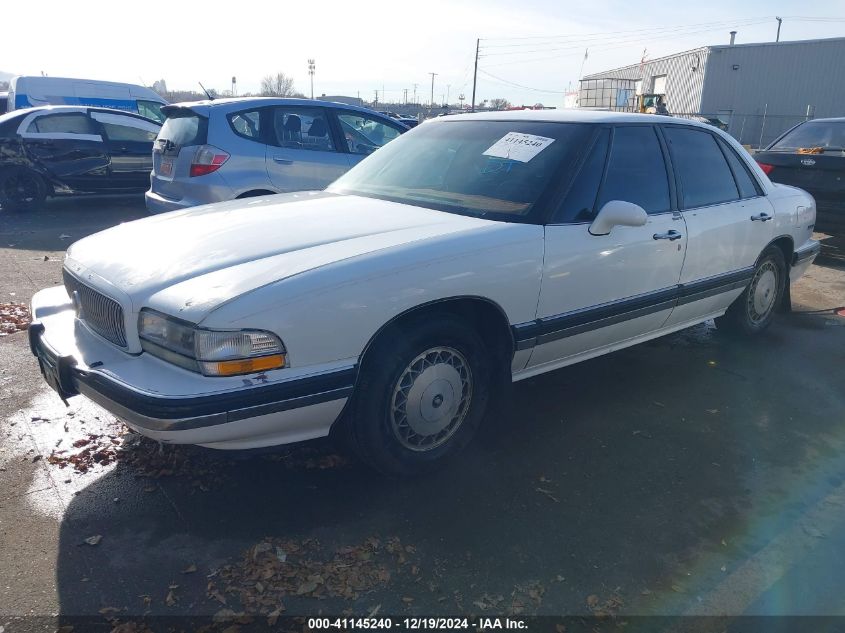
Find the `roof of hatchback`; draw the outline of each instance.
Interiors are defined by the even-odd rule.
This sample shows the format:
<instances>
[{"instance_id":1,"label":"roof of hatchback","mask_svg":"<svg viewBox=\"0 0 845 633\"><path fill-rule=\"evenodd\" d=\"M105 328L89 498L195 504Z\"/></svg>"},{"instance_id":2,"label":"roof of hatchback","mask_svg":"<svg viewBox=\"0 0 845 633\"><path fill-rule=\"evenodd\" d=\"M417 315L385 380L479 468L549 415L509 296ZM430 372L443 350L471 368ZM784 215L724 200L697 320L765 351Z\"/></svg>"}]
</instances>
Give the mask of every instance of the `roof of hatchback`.
<instances>
[{"instance_id":1,"label":"roof of hatchback","mask_svg":"<svg viewBox=\"0 0 845 633\"><path fill-rule=\"evenodd\" d=\"M194 107L199 106L211 108L218 108L237 109L243 106L255 105L256 107L278 105L298 106L303 107L316 106L340 108L376 114L385 118L389 117L371 109L343 103L327 101L317 99L277 97L233 97L187 102L172 103L169 107Z\"/></svg>"},{"instance_id":2,"label":"roof of hatchback","mask_svg":"<svg viewBox=\"0 0 845 633\"><path fill-rule=\"evenodd\" d=\"M435 121L464 120L528 121L551 122L596 123L620 123L624 122L643 123L673 123L698 125L708 127L704 124L694 120L661 115L655 115L636 113L588 110L584 109L556 109L550 110L489 111L485 112L467 113L436 118Z\"/></svg>"}]
</instances>

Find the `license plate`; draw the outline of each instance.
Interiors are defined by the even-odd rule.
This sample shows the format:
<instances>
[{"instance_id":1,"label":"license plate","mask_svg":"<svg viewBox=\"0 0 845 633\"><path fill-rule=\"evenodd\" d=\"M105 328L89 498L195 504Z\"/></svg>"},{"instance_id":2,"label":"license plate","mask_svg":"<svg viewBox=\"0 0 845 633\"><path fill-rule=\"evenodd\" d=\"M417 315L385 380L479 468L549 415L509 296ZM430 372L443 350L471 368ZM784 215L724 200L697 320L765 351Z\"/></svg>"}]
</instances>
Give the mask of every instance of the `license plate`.
<instances>
[{"instance_id":1,"label":"license plate","mask_svg":"<svg viewBox=\"0 0 845 633\"><path fill-rule=\"evenodd\" d=\"M162 159L160 164L159 171L162 176L171 176L173 169L173 160Z\"/></svg>"}]
</instances>

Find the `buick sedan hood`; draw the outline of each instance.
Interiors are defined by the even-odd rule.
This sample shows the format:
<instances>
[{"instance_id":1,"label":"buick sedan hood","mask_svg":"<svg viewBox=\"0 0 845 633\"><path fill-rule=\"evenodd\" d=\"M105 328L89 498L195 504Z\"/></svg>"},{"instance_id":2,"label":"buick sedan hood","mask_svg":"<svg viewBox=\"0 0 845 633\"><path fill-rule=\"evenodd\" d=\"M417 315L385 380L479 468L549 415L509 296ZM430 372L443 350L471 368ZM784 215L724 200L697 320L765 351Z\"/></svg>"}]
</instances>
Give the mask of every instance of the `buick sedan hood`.
<instances>
[{"instance_id":1,"label":"buick sedan hood","mask_svg":"<svg viewBox=\"0 0 845 633\"><path fill-rule=\"evenodd\" d=\"M369 198L319 193L298 193L278 195L206 206L161 215L119 225L81 240L69 248L66 266L81 278L91 274L128 296L136 311L157 294L167 295L169 304L180 303L179 312L198 313L250 290L328 264L414 241L490 226L499 223ZM196 318L202 314L182 314Z\"/></svg>"}]
</instances>

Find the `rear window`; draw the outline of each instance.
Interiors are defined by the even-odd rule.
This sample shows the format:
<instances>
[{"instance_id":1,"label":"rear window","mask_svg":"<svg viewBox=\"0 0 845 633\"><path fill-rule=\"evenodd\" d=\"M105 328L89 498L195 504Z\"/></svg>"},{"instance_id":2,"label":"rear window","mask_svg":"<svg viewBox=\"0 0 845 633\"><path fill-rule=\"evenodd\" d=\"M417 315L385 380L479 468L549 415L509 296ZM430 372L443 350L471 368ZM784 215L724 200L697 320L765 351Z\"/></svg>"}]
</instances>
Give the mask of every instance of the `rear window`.
<instances>
[{"instance_id":1,"label":"rear window","mask_svg":"<svg viewBox=\"0 0 845 633\"><path fill-rule=\"evenodd\" d=\"M164 123L157 137L157 141L169 141L174 145L178 147L198 145L204 145L207 141L207 133L208 119L199 115L189 109L167 110L168 117Z\"/></svg>"},{"instance_id":2,"label":"rear window","mask_svg":"<svg viewBox=\"0 0 845 633\"><path fill-rule=\"evenodd\" d=\"M810 121L800 125L789 132L781 139L775 142L769 149L774 150L790 150L820 148L827 150L845 150L845 122L837 121Z\"/></svg>"}]
</instances>

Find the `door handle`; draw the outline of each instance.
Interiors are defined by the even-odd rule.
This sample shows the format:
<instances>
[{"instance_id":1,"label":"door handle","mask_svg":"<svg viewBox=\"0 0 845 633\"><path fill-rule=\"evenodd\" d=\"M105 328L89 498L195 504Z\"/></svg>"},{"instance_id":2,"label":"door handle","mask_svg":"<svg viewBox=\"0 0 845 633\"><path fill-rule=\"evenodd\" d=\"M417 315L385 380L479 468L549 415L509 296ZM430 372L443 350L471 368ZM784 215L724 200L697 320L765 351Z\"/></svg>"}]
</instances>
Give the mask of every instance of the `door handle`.
<instances>
[{"instance_id":1,"label":"door handle","mask_svg":"<svg viewBox=\"0 0 845 633\"><path fill-rule=\"evenodd\" d=\"M294 161L292 160L286 159L279 157L273 157L273 161L279 164L286 165L292 165Z\"/></svg>"},{"instance_id":2,"label":"door handle","mask_svg":"<svg viewBox=\"0 0 845 633\"><path fill-rule=\"evenodd\" d=\"M770 220L774 217L770 215L762 212L758 215L750 217L751 221L758 221L765 222Z\"/></svg>"},{"instance_id":3,"label":"door handle","mask_svg":"<svg viewBox=\"0 0 845 633\"><path fill-rule=\"evenodd\" d=\"M667 239L671 241L674 241L682 238L683 235L679 232L675 230L670 230L665 233L657 233L653 235L653 240L660 240Z\"/></svg>"}]
</instances>

